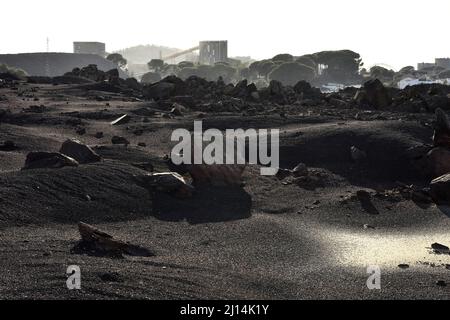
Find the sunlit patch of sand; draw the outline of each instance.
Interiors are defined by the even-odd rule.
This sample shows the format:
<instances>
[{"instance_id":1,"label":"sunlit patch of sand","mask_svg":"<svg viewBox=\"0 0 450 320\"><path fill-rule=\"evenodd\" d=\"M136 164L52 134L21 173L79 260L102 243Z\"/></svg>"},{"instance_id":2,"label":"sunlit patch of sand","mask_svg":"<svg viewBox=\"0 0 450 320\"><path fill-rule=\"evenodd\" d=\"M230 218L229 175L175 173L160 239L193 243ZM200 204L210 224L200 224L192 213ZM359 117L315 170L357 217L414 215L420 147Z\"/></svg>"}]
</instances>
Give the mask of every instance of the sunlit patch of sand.
<instances>
[{"instance_id":1,"label":"sunlit patch of sand","mask_svg":"<svg viewBox=\"0 0 450 320\"><path fill-rule=\"evenodd\" d=\"M446 245L450 245L450 233L422 233L404 234L380 233L375 230L367 230L364 232L355 232L344 230L329 230L324 232L326 235L323 240L328 241L335 260L338 264L346 266L362 266L377 265L381 267L398 267L399 264L407 264L411 265L425 263L439 265L450 264L450 255L442 254L434 254L430 245L436 242Z\"/></svg>"}]
</instances>

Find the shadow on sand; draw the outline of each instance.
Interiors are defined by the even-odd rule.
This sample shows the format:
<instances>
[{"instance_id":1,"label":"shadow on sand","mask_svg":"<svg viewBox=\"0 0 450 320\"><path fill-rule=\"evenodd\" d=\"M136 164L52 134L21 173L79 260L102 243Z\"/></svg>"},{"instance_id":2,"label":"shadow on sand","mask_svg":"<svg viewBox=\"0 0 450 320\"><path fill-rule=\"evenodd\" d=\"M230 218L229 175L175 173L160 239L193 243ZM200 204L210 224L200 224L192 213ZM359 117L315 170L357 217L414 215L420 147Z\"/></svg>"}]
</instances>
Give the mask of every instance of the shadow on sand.
<instances>
[{"instance_id":1,"label":"shadow on sand","mask_svg":"<svg viewBox=\"0 0 450 320\"><path fill-rule=\"evenodd\" d=\"M242 187L218 187L208 186L197 188L195 193L192 198L182 200L163 193L155 193L153 199L153 209L152 213L156 218L166 221L180 221L185 220L191 224L230 221L248 218L251 216L252 198Z\"/></svg>"},{"instance_id":2,"label":"shadow on sand","mask_svg":"<svg viewBox=\"0 0 450 320\"><path fill-rule=\"evenodd\" d=\"M450 218L450 205L437 205L437 208L444 214L448 217Z\"/></svg>"}]
</instances>

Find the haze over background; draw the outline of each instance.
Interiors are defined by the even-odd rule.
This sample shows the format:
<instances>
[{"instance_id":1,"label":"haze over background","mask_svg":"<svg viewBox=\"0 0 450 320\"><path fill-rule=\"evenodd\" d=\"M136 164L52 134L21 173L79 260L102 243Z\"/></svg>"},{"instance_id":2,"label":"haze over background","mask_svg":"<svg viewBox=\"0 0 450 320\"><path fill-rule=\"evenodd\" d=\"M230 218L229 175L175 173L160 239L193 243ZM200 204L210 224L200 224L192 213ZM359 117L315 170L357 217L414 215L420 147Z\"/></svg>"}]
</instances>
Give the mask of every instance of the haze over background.
<instances>
[{"instance_id":1,"label":"haze over background","mask_svg":"<svg viewBox=\"0 0 450 320\"><path fill-rule=\"evenodd\" d=\"M224 1L208 0L191 0L152 1L132 0L125 1L107 0L38 0L2 1L2 25L6 26L0 34L0 53L46 52L46 38L50 37L50 50L54 52L72 52L72 41L96 41L105 42L109 52L141 44L154 44L185 49L195 46L201 40L229 40L229 56L251 56L255 59L269 58L279 53L288 53L299 55L325 50L351 49L361 54L366 67L377 63L385 63L397 69L407 65L416 66L417 62L429 61L433 62L435 57L450 57L449 30L450 0L381 0L377 1L345 0L317 0L313 1L285 0L272 1L264 0L253 1L231 0Z\"/></svg>"}]
</instances>

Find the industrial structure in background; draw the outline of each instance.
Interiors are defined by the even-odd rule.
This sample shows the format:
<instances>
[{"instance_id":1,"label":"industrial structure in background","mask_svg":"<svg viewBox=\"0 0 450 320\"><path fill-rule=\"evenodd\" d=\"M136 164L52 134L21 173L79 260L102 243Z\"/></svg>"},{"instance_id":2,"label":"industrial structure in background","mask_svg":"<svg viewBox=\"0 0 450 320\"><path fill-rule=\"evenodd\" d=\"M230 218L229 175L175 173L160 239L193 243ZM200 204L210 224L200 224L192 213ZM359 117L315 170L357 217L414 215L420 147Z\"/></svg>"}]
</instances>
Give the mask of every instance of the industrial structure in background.
<instances>
[{"instance_id":1,"label":"industrial structure in background","mask_svg":"<svg viewBox=\"0 0 450 320\"><path fill-rule=\"evenodd\" d=\"M228 58L228 45L227 41L201 41L199 44L199 63L207 65L213 65L218 62L227 62Z\"/></svg>"},{"instance_id":2,"label":"industrial structure in background","mask_svg":"<svg viewBox=\"0 0 450 320\"><path fill-rule=\"evenodd\" d=\"M435 64L438 68L439 67L446 69L449 69L450 71L450 58L436 58L435 60Z\"/></svg>"},{"instance_id":3,"label":"industrial structure in background","mask_svg":"<svg viewBox=\"0 0 450 320\"><path fill-rule=\"evenodd\" d=\"M199 64L206 65L213 65L218 62L228 62L228 42L225 40L221 41L203 41L199 42L199 45L170 55L165 57L161 57L162 60L167 61L173 61L175 59L193 52L199 50L199 56L198 60Z\"/></svg>"},{"instance_id":4,"label":"industrial structure in background","mask_svg":"<svg viewBox=\"0 0 450 320\"><path fill-rule=\"evenodd\" d=\"M441 68L450 70L450 58L436 58L435 61L435 63L425 63L427 62L418 63L417 68L419 71L424 69L426 68L437 67L441 67Z\"/></svg>"},{"instance_id":5,"label":"industrial structure in background","mask_svg":"<svg viewBox=\"0 0 450 320\"><path fill-rule=\"evenodd\" d=\"M97 42L73 42L73 49L74 53L83 54L93 54L98 55L102 57L106 57L106 47L105 43Z\"/></svg>"}]
</instances>

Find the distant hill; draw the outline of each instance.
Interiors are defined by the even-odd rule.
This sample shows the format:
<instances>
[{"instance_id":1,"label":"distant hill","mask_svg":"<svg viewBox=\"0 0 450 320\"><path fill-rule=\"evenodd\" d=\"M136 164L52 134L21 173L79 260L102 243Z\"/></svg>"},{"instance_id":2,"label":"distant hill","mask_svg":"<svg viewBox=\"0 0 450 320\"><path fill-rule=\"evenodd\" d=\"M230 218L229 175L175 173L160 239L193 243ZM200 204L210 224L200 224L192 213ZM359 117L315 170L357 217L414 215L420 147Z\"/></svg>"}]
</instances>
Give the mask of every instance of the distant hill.
<instances>
[{"instance_id":1,"label":"distant hill","mask_svg":"<svg viewBox=\"0 0 450 320\"><path fill-rule=\"evenodd\" d=\"M158 59L162 56L163 57L182 51L182 49L172 48L162 46L152 45L140 45L132 47L116 51L115 52L120 54L132 64L144 64L148 63L152 59Z\"/></svg>"},{"instance_id":2,"label":"distant hill","mask_svg":"<svg viewBox=\"0 0 450 320\"><path fill-rule=\"evenodd\" d=\"M100 70L107 71L118 67L101 56L90 54L58 53L23 53L21 54L0 54L0 63L8 64L8 66L22 69L32 76L47 76L47 64L48 68L49 76L59 76L77 67L82 67L95 63ZM121 77L127 77L127 75L121 71Z\"/></svg>"}]
</instances>

